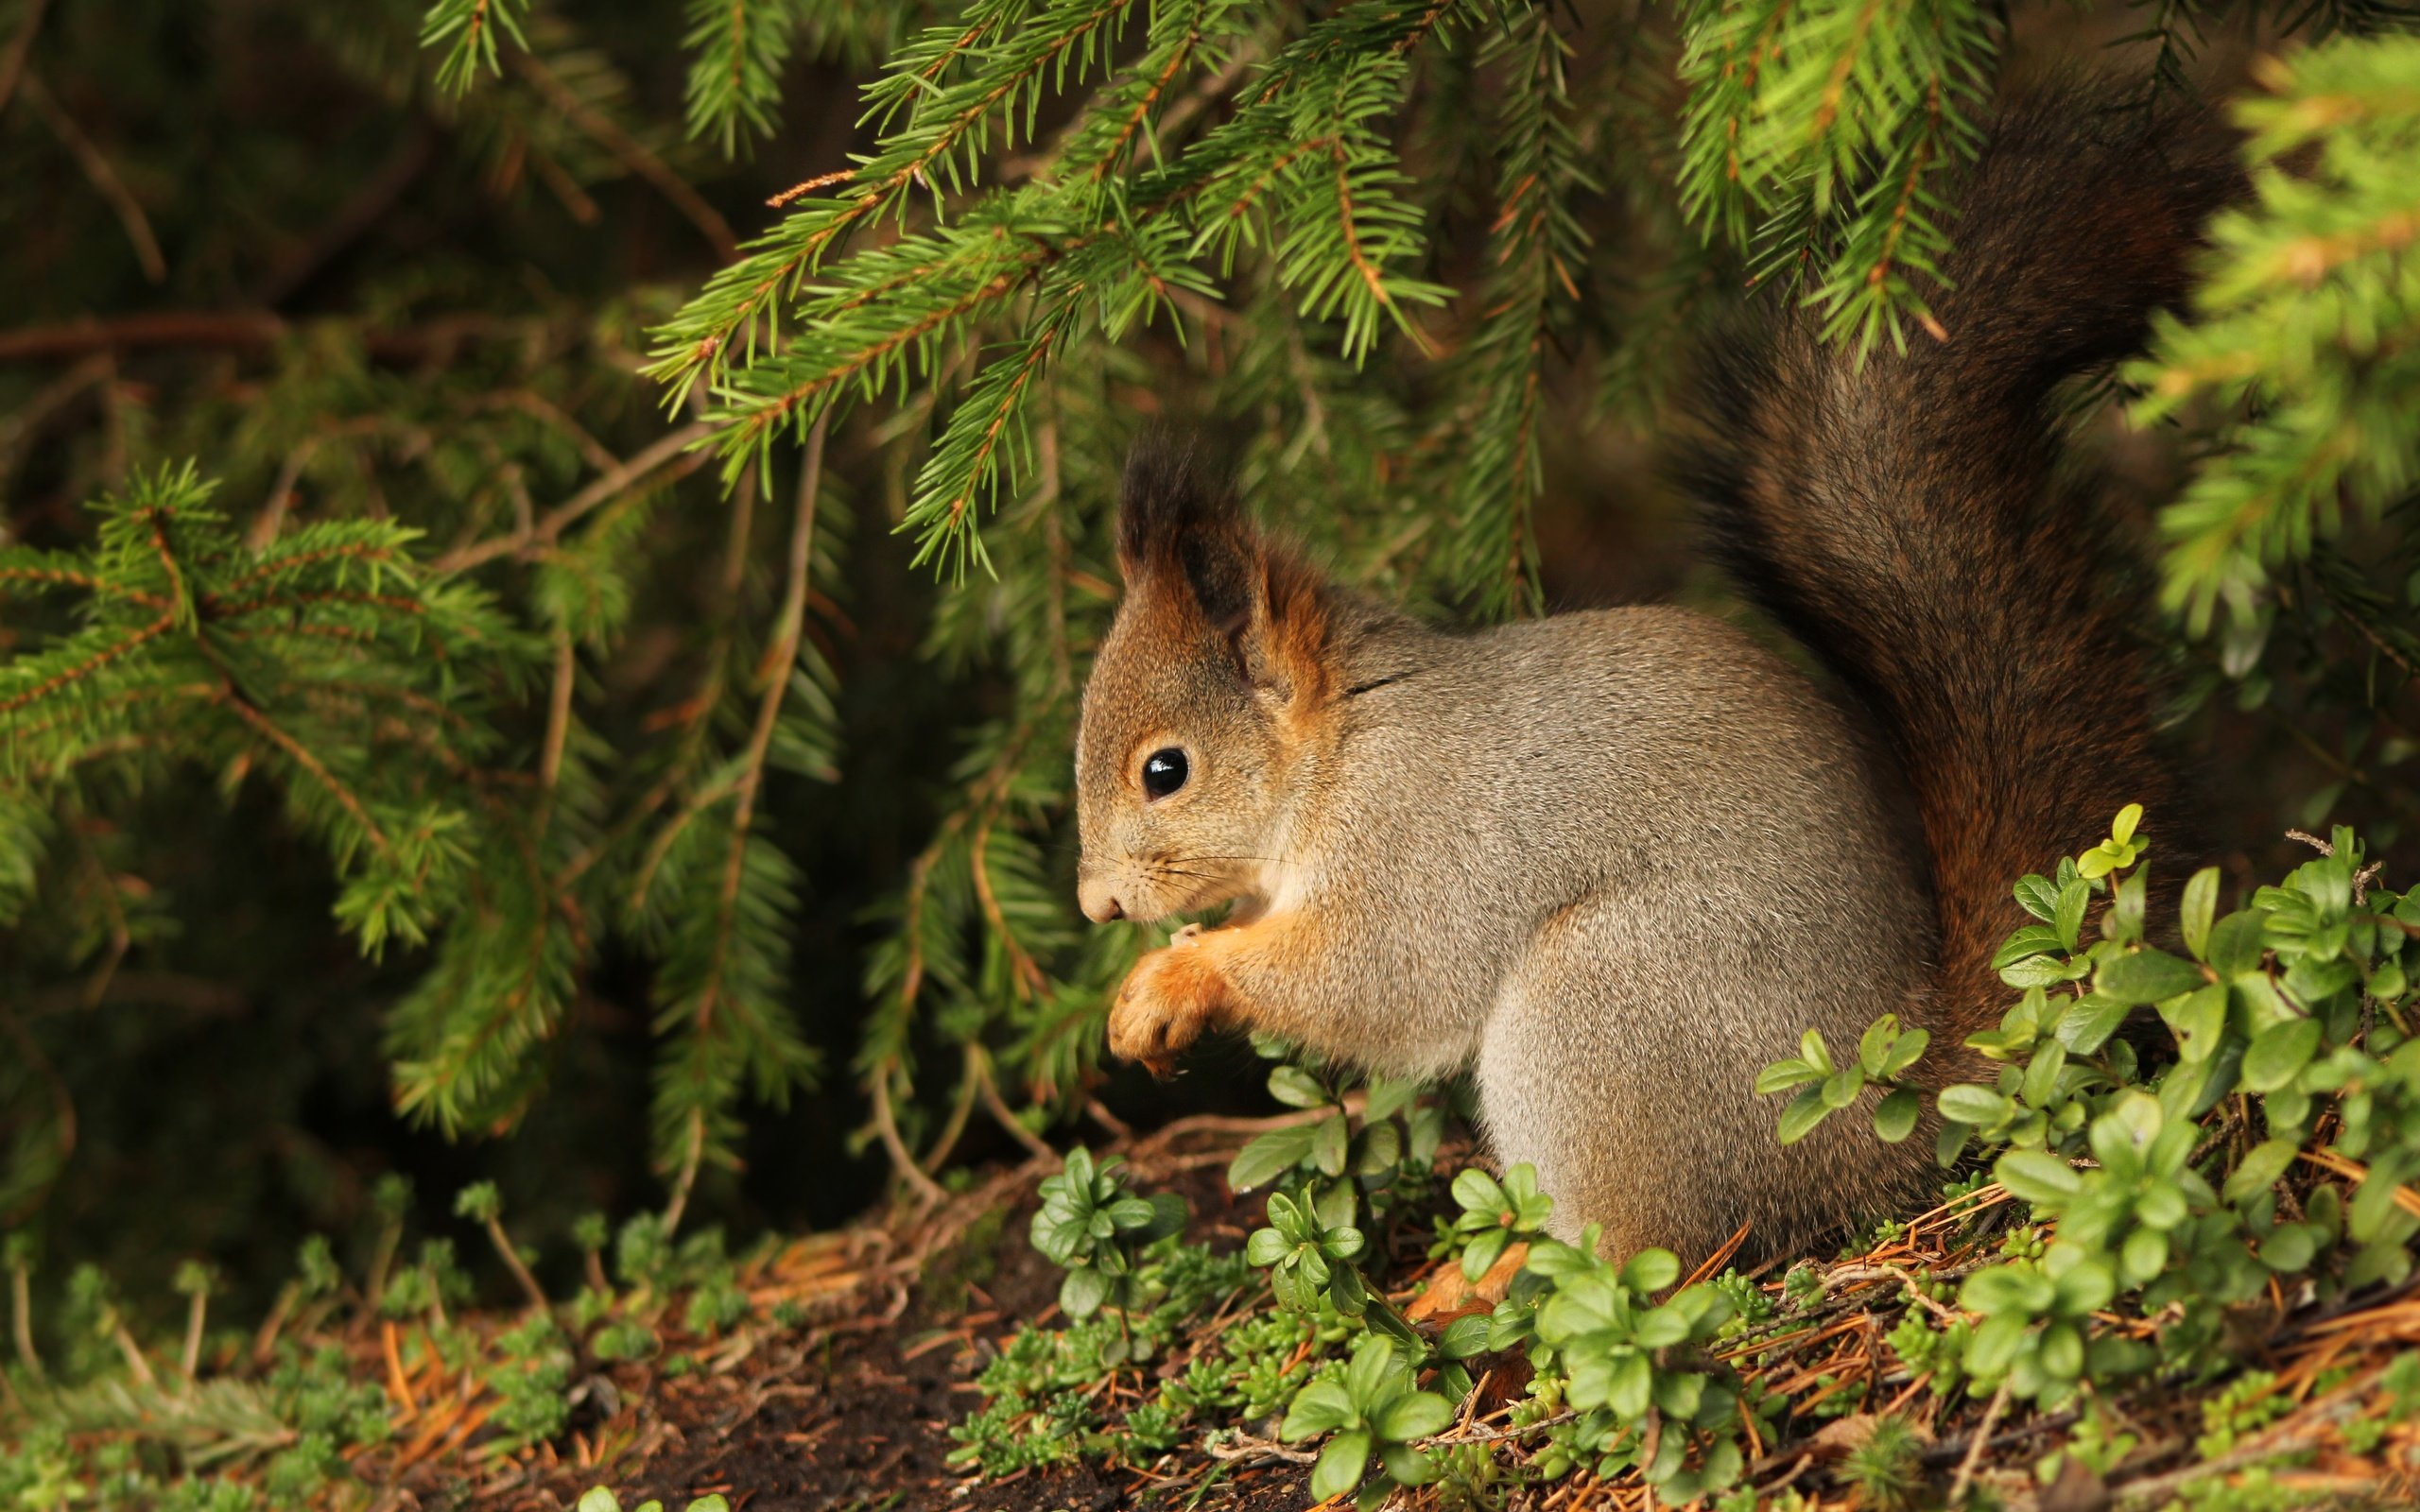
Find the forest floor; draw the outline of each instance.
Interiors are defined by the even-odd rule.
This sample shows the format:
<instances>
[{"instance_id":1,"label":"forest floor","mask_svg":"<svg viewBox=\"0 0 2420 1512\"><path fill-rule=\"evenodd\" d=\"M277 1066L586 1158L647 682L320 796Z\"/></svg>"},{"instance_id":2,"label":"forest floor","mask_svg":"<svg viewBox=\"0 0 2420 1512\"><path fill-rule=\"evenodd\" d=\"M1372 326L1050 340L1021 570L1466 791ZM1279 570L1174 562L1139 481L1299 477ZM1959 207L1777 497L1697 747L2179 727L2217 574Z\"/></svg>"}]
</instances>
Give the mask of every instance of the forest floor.
<instances>
[{"instance_id":1,"label":"forest floor","mask_svg":"<svg viewBox=\"0 0 2420 1512\"><path fill-rule=\"evenodd\" d=\"M1191 1441L1142 1464L1073 1463L987 1478L952 1462L953 1430L983 1399L976 1378L1022 1324L1051 1325L1061 1273L1027 1241L1036 1182L1056 1166L1038 1159L918 1215L781 1249L745 1280L758 1302L803 1301L822 1322L786 1339L735 1339L702 1371L674 1380L626 1366L614 1377L618 1409L574 1437L593 1457L585 1467L544 1450L484 1481L470 1501L496 1512L568 1506L590 1483L612 1483L625 1506L721 1494L742 1512L804 1507L838 1512L1106 1512L1132 1507L1245 1512L1310 1507L1305 1453L1276 1444L1270 1423L1247 1425L1225 1446ZM2100 1445L2106 1476L2071 1455L2046 1483L2045 1455L2071 1442L2079 1412L2034 1413L1985 1395L1940 1394L1886 1342L1896 1320L1921 1302L1910 1275L1939 1285L1996 1256L2014 1223L1998 1189L1985 1186L1962 1203L1786 1282L1778 1266L1756 1273L1781 1314L1748 1368L1793 1399L1792 1443L1772 1445L1750 1471L1762 1508L1793 1492L1806 1508L1893 1505L1857 1453L1886 1417L1910 1424L1912 1478L1894 1504L1927 1506L1973 1488L1980 1504L2066 1512L2186 1504L2213 1508L2420 1506L2420 1417L2379 1386L2386 1367L2420 1344L2420 1294L2411 1288L2325 1307L2292 1307L2281 1292L2269 1316L2245 1319L2244 1375L2112 1406L2132 1441ZM1271 1123L1204 1117L1120 1146L1128 1178L1141 1191L1179 1191L1191 1205L1187 1240L1237 1250L1262 1220L1262 1197L1230 1194L1222 1171L1245 1137ZM1600 1480L1582 1469L1544 1484L1519 1479L1419 1492L1419 1504L1644 1510L1655 1503L1633 1475ZM1399 1300L1461 1284L1452 1265L1422 1264L1417 1241L1401 1244ZM1183 1349L1155 1366L1111 1373L1098 1389L1138 1402L1185 1363ZM1480 1440L1506 1418L1513 1391L1480 1383L1480 1402L1455 1432Z\"/></svg>"},{"instance_id":2,"label":"forest floor","mask_svg":"<svg viewBox=\"0 0 2420 1512\"><path fill-rule=\"evenodd\" d=\"M739 1512L1100 1512L1162 1504L1219 1512L1269 1512L1310 1506L1305 1466L1285 1461L1245 1466L1198 1453L1184 1465L1114 1469L1087 1463L987 1478L951 1464L952 1430L980 1400L974 1377L1019 1325L1053 1323L1062 1274L1027 1239L1039 1182L1058 1162L1035 1158L929 1210L784 1246L741 1276L758 1314L789 1302L820 1320L779 1341L735 1338L700 1371L673 1378L642 1365L614 1370L615 1411L595 1414L570 1459L545 1449L470 1481L467 1503L490 1512L528 1512L570 1506L589 1485L610 1484L626 1508L659 1499L677 1511L688 1501L719 1493ZM1190 1209L1185 1239L1236 1251L1260 1221L1261 1195L1232 1194L1221 1174L1245 1136L1267 1123L1205 1116L1114 1147L1136 1186L1183 1194ZM436 1456L415 1479L432 1493L461 1467Z\"/></svg>"},{"instance_id":3,"label":"forest floor","mask_svg":"<svg viewBox=\"0 0 2420 1512\"><path fill-rule=\"evenodd\" d=\"M480 1311L329 1300L203 1354L199 1381L180 1380L173 1363L12 1410L42 1430L9 1446L10 1403L0 1399L0 1492L23 1508L341 1506L351 1512L562 1512L602 1486L626 1508L721 1496L735 1512L1269 1512L1310 1506L1306 1450L1278 1441L1271 1417L1184 1415L1146 1452L1130 1432L1184 1372L1272 1309L1265 1279L1231 1270L1216 1316L1183 1321L1157 1358L1115 1366L1006 1417L994 1452L1039 1448L1024 1468L983 1475L970 1463L968 1418L987 1402L986 1367L1057 1325L1061 1272L1028 1241L1038 1184L1058 1163L1039 1157L876 1222L764 1247L677 1280L613 1288L592 1253L592 1305ZM1907 1341L1955 1321L1954 1280L2030 1239L2000 1189L1985 1185L1833 1261L1754 1270L1732 1284L1762 1315L1722 1353L1754 1386L1788 1396L1788 1412L1750 1431L1752 1457L1731 1506L1906 1509L1948 1504L2064 1512L2187 1505L2213 1512L2420 1504L2420 1287L2411 1284L2323 1301L2279 1293L2243 1317L2239 1366L2217 1379L2041 1412L1999 1395L1942 1389ZM1457 1423L1423 1443L1458 1445L1452 1475L1396 1502L1415 1508L1644 1512L1654 1502L1634 1472L1539 1471L1540 1423L1516 1417L1528 1368L1516 1356L1481 1356ZM1287 1122L1201 1117L1116 1145L1132 1187L1187 1198L1186 1241L1232 1257L1263 1220L1263 1197L1230 1194L1224 1168L1247 1137ZM1424 1329L1484 1308L1520 1262L1512 1249L1474 1288L1454 1263L1427 1259L1432 1215L1451 1211L1440 1178L1392 1220L1374 1272ZM1337 1348L1307 1333L1284 1365L1286 1388ZM326 1430L314 1471L296 1421L372 1425ZM1041 1418L1088 1423L1099 1432L1050 1438ZM608 1344L614 1329L638 1329L639 1346ZM1449 1139L1439 1171L1469 1152Z\"/></svg>"}]
</instances>

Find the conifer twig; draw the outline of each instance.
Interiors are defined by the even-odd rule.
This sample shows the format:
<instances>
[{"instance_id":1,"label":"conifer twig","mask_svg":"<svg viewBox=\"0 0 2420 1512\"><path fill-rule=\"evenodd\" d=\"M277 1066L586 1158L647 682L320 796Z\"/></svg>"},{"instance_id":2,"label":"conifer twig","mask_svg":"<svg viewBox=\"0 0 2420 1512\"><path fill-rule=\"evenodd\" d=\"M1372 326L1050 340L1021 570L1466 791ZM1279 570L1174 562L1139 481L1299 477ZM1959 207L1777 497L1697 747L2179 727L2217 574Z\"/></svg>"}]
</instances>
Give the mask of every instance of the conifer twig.
<instances>
[{"instance_id":1,"label":"conifer twig","mask_svg":"<svg viewBox=\"0 0 2420 1512\"><path fill-rule=\"evenodd\" d=\"M5 53L0 53L0 113L5 112L25 75L26 65L33 43L44 18L48 0L28 0L27 9Z\"/></svg>"},{"instance_id":2,"label":"conifer twig","mask_svg":"<svg viewBox=\"0 0 2420 1512\"><path fill-rule=\"evenodd\" d=\"M12 1309L12 1334L17 1354L28 1376L39 1385L47 1383L46 1371L35 1344L32 1329L29 1268L21 1263L10 1265L9 1277Z\"/></svg>"},{"instance_id":3,"label":"conifer twig","mask_svg":"<svg viewBox=\"0 0 2420 1512\"><path fill-rule=\"evenodd\" d=\"M615 158L624 167L655 187L708 241L718 262L730 262L736 254L736 241L727 221L683 179L657 155L572 90L532 52L518 49L510 55L511 63L554 108Z\"/></svg>"},{"instance_id":4,"label":"conifer twig","mask_svg":"<svg viewBox=\"0 0 2420 1512\"><path fill-rule=\"evenodd\" d=\"M1988 1406L1956 1474L1945 1503L1952 1508L1962 1506L1986 1446L2011 1395L2011 1378L2003 1377Z\"/></svg>"},{"instance_id":5,"label":"conifer twig","mask_svg":"<svg viewBox=\"0 0 2420 1512\"><path fill-rule=\"evenodd\" d=\"M892 1167L926 1203L939 1203L945 1199L947 1194L922 1167L908 1149L899 1130L892 1108L887 1069L877 1068L875 1074L869 1078L873 1105L873 1119L878 1135L890 1157Z\"/></svg>"},{"instance_id":6,"label":"conifer twig","mask_svg":"<svg viewBox=\"0 0 2420 1512\"><path fill-rule=\"evenodd\" d=\"M723 862L706 965L689 1013L692 1037L701 1042L716 1031L717 1012L726 1005L728 973L739 920L749 846L763 776L803 635L827 426L820 421L811 431L797 492L782 603L777 612L772 638L756 669L764 683L757 714L736 775L726 793L735 799L730 841ZM690 1182L701 1158L708 1130L703 1117L693 1109L683 1167ZM685 1181L673 1211L686 1198Z\"/></svg>"},{"instance_id":7,"label":"conifer twig","mask_svg":"<svg viewBox=\"0 0 2420 1512\"><path fill-rule=\"evenodd\" d=\"M668 1235L677 1231L701 1167L706 1142L703 1108L693 1108L689 1116L690 1133L686 1143L682 1165L675 1177L662 1220L664 1231Z\"/></svg>"},{"instance_id":8,"label":"conifer twig","mask_svg":"<svg viewBox=\"0 0 2420 1512\"><path fill-rule=\"evenodd\" d=\"M1008 1105L997 1085L990 1051L978 1040L970 1040L968 1049L977 1079L977 1088L988 1110L1001 1127L1032 1154L1042 1159L1057 1159L1058 1151L1025 1124Z\"/></svg>"},{"instance_id":9,"label":"conifer twig","mask_svg":"<svg viewBox=\"0 0 2420 1512\"><path fill-rule=\"evenodd\" d=\"M180 1372L189 1385L198 1378L210 1295L206 1288L199 1288L192 1293L180 1358Z\"/></svg>"},{"instance_id":10,"label":"conifer twig","mask_svg":"<svg viewBox=\"0 0 2420 1512\"><path fill-rule=\"evenodd\" d=\"M120 220L147 279L155 285L164 283L168 275L164 255L145 211L106 157L43 87L38 76L28 69L22 74L22 90L28 103L76 161L89 181Z\"/></svg>"},{"instance_id":11,"label":"conifer twig","mask_svg":"<svg viewBox=\"0 0 2420 1512\"><path fill-rule=\"evenodd\" d=\"M490 1211L482 1215L484 1227L494 1248L505 1263L534 1312L545 1314L551 1311L551 1305L544 1292L503 1228L499 1214Z\"/></svg>"},{"instance_id":12,"label":"conifer twig","mask_svg":"<svg viewBox=\"0 0 2420 1512\"><path fill-rule=\"evenodd\" d=\"M518 531L447 553L432 563L432 570L441 573L463 572L503 556L524 552L535 545L551 544L576 521L620 495L668 464L677 466L677 475L685 475L702 462L681 455L715 428L708 422L699 420L668 433L541 517L527 531Z\"/></svg>"}]
</instances>

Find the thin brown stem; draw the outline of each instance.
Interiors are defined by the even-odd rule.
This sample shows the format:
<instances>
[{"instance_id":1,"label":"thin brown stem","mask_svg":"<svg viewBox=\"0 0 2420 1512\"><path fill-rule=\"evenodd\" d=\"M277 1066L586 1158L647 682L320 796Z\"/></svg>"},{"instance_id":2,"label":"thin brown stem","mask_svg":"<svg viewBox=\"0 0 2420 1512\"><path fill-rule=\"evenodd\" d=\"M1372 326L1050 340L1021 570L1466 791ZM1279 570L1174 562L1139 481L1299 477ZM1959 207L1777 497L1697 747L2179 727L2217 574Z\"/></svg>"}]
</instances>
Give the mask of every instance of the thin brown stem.
<instances>
[{"instance_id":1,"label":"thin brown stem","mask_svg":"<svg viewBox=\"0 0 2420 1512\"><path fill-rule=\"evenodd\" d=\"M1955 1508L1963 1504L1986 1446L2006 1406L2011 1394L2011 1381L2004 1377L1993 1397L1955 1477L1946 1501L1948 1506Z\"/></svg>"},{"instance_id":2,"label":"thin brown stem","mask_svg":"<svg viewBox=\"0 0 2420 1512\"><path fill-rule=\"evenodd\" d=\"M683 1165L675 1179L662 1221L665 1233L668 1236L678 1230L702 1164L705 1142L704 1115L700 1109L691 1113L689 1136L686 1143Z\"/></svg>"},{"instance_id":3,"label":"thin brown stem","mask_svg":"<svg viewBox=\"0 0 2420 1512\"><path fill-rule=\"evenodd\" d=\"M919 1166L928 1175L937 1174L946 1162L968 1125L978 1093L978 1083L974 1059L969 1056L951 1112Z\"/></svg>"},{"instance_id":4,"label":"thin brown stem","mask_svg":"<svg viewBox=\"0 0 2420 1512\"><path fill-rule=\"evenodd\" d=\"M112 1322L112 1339L131 1372L144 1386L155 1388L158 1383L157 1375L136 1342L122 1322Z\"/></svg>"},{"instance_id":5,"label":"thin brown stem","mask_svg":"<svg viewBox=\"0 0 2420 1512\"><path fill-rule=\"evenodd\" d=\"M1025 1124L1007 1104L994 1075L990 1052L980 1042L970 1042L969 1053L979 1092L989 1112L1000 1126L1037 1158L1056 1160L1059 1153Z\"/></svg>"},{"instance_id":6,"label":"thin brown stem","mask_svg":"<svg viewBox=\"0 0 2420 1512\"><path fill-rule=\"evenodd\" d=\"M181 1374L189 1384L196 1381L199 1370L210 1294L205 1288L196 1290L190 1300L180 1361Z\"/></svg>"},{"instance_id":7,"label":"thin brown stem","mask_svg":"<svg viewBox=\"0 0 2420 1512\"><path fill-rule=\"evenodd\" d=\"M29 53L44 18L48 0L30 0L17 31L5 53L0 53L0 112L5 112L23 77Z\"/></svg>"},{"instance_id":8,"label":"thin brown stem","mask_svg":"<svg viewBox=\"0 0 2420 1512\"><path fill-rule=\"evenodd\" d=\"M23 1264L11 1267L10 1281L12 1308L12 1332L19 1360L30 1379L38 1385L46 1383L46 1372L33 1339L29 1277L29 1270Z\"/></svg>"},{"instance_id":9,"label":"thin brown stem","mask_svg":"<svg viewBox=\"0 0 2420 1512\"><path fill-rule=\"evenodd\" d=\"M28 71L23 73L22 87L28 103L76 161L89 181L120 220L147 281L154 284L163 284L168 276L164 255L145 211L106 157L49 94L37 76Z\"/></svg>"},{"instance_id":10,"label":"thin brown stem","mask_svg":"<svg viewBox=\"0 0 2420 1512\"><path fill-rule=\"evenodd\" d=\"M694 421L666 435L575 494L571 499L537 519L530 528L448 553L432 565L437 572L462 572L503 556L526 552L533 546L552 543L575 522L631 489L654 472L677 461L681 476L701 465L700 459L683 459L682 455L714 429L705 421Z\"/></svg>"},{"instance_id":11,"label":"thin brown stem","mask_svg":"<svg viewBox=\"0 0 2420 1512\"><path fill-rule=\"evenodd\" d=\"M556 663L549 702L549 718L543 750L539 776L544 802L549 807L558 783L567 739L577 676L577 656L568 628L556 631ZM546 825L546 816L543 812L536 830L543 834Z\"/></svg>"},{"instance_id":12,"label":"thin brown stem","mask_svg":"<svg viewBox=\"0 0 2420 1512\"><path fill-rule=\"evenodd\" d=\"M612 154L624 167L657 189L709 242L718 262L728 263L736 256L736 241L728 223L689 183L611 118L583 100L532 53L514 52L510 62L551 106Z\"/></svg>"},{"instance_id":13,"label":"thin brown stem","mask_svg":"<svg viewBox=\"0 0 2420 1512\"><path fill-rule=\"evenodd\" d=\"M946 1194L921 1166L908 1147L898 1128L892 1108L887 1073L878 1072L872 1079L874 1122L878 1135L890 1158L893 1168L925 1203L938 1204L945 1199Z\"/></svg>"},{"instance_id":14,"label":"thin brown stem","mask_svg":"<svg viewBox=\"0 0 2420 1512\"><path fill-rule=\"evenodd\" d=\"M498 1216L491 1213L483 1222L493 1245L528 1300L533 1311L543 1314L550 1312L550 1304L544 1291L506 1232Z\"/></svg>"}]
</instances>

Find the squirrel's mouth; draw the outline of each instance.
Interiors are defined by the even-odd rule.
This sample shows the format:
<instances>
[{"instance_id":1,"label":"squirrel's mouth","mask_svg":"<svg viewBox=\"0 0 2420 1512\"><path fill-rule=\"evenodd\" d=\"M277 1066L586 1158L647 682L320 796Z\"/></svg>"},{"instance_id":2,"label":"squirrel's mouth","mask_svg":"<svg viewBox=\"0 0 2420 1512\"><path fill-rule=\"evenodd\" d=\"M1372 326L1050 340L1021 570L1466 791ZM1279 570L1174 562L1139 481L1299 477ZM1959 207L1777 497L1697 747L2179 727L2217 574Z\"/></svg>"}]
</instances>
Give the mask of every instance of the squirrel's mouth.
<instances>
[{"instance_id":1,"label":"squirrel's mouth","mask_svg":"<svg viewBox=\"0 0 2420 1512\"><path fill-rule=\"evenodd\" d=\"M1251 879L1230 864L1166 861L1146 863L1138 868L1136 894L1127 908L1128 918L1149 923L1173 915L1201 912L1247 897L1253 890Z\"/></svg>"}]
</instances>

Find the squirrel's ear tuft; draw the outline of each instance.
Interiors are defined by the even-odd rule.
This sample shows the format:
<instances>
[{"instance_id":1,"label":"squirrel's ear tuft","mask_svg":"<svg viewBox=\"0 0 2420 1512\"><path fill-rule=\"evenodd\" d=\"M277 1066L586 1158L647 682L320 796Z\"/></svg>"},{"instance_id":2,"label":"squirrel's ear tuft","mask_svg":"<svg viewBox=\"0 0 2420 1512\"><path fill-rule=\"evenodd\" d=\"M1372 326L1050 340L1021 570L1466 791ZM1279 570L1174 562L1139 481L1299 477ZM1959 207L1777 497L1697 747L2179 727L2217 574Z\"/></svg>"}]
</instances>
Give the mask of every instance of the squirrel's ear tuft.
<instances>
[{"instance_id":1,"label":"squirrel's ear tuft","mask_svg":"<svg viewBox=\"0 0 2420 1512\"><path fill-rule=\"evenodd\" d=\"M1156 426L1145 431L1130 453L1122 485L1117 532L1118 563L1131 589L1155 580L1169 587L1184 583L1213 625L1230 625L1249 612L1261 547L1242 515L1232 474L1210 455L1199 436Z\"/></svg>"},{"instance_id":2,"label":"squirrel's ear tuft","mask_svg":"<svg viewBox=\"0 0 2420 1512\"><path fill-rule=\"evenodd\" d=\"M1250 684L1290 702L1325 688L1324 659L1331 627L1326 589L1317 574L1264 539L1244 516L1231 473L1195 435L1155 427L1139 438L1129 458L1122 488L1117 539L1120 566L1131 594L1187 620L1195 617L1226 642L1239 675Z\"/></svg>"}]
</instances>

